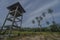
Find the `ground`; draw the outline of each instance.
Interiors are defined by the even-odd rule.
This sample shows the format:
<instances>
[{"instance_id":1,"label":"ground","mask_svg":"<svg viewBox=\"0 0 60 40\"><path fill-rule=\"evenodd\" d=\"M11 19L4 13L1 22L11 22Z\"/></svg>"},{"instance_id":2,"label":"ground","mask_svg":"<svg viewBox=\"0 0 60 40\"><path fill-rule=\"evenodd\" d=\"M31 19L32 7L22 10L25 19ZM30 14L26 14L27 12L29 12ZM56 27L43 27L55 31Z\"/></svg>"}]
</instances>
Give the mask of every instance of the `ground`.
<instances>
[{"instance_id":1,"label":"ground","mask_svg":"<svg viewBox=\"0 0 60 40\"><path fill-rule=\"evenodd\" d=\"M60 32L20 32L20 36L16 36L6 39L7 40L60 40Z\"/></svg>"}]
</instances>

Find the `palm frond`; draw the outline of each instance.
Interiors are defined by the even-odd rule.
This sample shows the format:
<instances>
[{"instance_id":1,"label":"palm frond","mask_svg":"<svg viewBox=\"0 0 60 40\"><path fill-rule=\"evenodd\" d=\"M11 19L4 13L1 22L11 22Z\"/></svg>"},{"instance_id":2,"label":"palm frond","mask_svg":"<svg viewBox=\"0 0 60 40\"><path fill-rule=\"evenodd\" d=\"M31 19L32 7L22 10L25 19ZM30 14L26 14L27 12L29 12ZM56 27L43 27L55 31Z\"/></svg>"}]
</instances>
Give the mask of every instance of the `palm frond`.
<instances>
[{"instance_id":1,"label":"palm frond","mask_svg":"<svg viewBox=\"0 0 60 40\"><path fill-rule=\"evenodd\" d=\"M37 20L40 18L36 17L36 21Z\"/></svg>"},{"instance_id":2,"label":"palm frond","mask_svg":"<svg viewBox=\"0 0 60 40\"><path fill-rule=\"evenodd\" d=\"M48 9L48 13L52 13L54 11L52 9Z\"/></svg>"},{"instance_id":3,"label":"palm frond","mask_svg":"<svg viewBox=\"0 0 60 40\"><path fill-rule=\"evenodd\" d=\"M45 13L42 13L42 16L45 17L46 16Z\"/></svg>"},{"instance_id":4,"label":"palm frond","mask_svg":"<svg viewBox=\"0 0 60 40\"><path fill-rule=\"evenodd\" d=\"M33 19L32 21L33 25L35 22Z\"/></svg>"},{"instance_id":5,"label":"palm frond","mask_svg":"<svg viewBox=\"0 0 60 40\"><path fill-rule=\"evenodd\" d=\"M43 20L43 17L40 16L40 20Z\"/></svg>"},{"instance_id":6,"label":"palm frond","mask_svg":"<svg viewBox=\"0 0 60 40\"><path fill-rule=\"evenodd\" d=\"M47 20L46 23L48 26L50 24Z\"/></svg>"}]
</instances>

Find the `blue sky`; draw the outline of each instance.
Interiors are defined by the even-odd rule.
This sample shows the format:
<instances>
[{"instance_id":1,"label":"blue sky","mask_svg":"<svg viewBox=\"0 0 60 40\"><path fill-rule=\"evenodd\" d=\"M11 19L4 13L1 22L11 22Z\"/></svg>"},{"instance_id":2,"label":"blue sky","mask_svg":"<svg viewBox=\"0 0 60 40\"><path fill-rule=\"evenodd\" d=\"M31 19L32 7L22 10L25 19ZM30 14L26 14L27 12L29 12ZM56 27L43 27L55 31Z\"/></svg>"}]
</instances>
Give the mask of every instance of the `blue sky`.
<instances>
[{"instance_id":1,"label":"blue sky","mask_svg":"<svg viewBox=\"0 0 60 40\"><path fill-rule=\"evenodd\" d=\"M31 21L34 19L36 18L34 17L40 16L42 16L40 15L44 12L47 12L47 9L50 8L54 10L53 14L54 14L55 19L56 23L60 23L60 0L0 0L0 25L2 26L3 23L5 18L8 13L8 11L6 7L7 7L12 4L14 4L14 3L19 1L23 7L25 9L26 13L24 13L23 20L23 27L37 27L37 23L33 25ZM41 22L42 26L46 26L45 19L46 18L49 22L50 20L50 24L52 20L51 15L47 14L47 15ZM8 23L7 22L7 24L8 24Z\"/></svg>"}]
</instances>

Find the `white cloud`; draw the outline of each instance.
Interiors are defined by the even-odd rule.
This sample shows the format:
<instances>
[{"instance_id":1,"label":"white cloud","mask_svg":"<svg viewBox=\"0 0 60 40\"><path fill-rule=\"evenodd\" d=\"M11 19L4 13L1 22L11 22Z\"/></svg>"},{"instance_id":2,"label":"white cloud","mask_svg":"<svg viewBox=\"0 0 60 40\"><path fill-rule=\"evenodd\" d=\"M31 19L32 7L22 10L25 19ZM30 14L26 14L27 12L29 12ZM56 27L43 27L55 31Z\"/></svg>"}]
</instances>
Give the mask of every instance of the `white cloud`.
<instances>
[{"instance_id":1,"label":"white cloud","mask_svg":"<svg viewBox=\"0 0 60 40\"><path fill-rule=\"evenodd\" d=\"M40 8L39 8L30 14L31 15L33 15L44 10L45 9L52 7L58 4L60 2L57 0L54 1L45 5Z\"/></svg>"},{"instance_id":2,"label":"white cloud","mask_svg":"<svg viewBox=\"0 0 60 40\"><path fill-rule=\"evenodd\" d=\"M29 27L34 25L30 24L31 23L32 23L30 19L30 22L29 22L25 24L23 24L23 27ZM43 22L45 19L48 20L51 18L51 15L49 15L45 17L44 20L40 23L43 24L45 23ZM53 14L54 18L55 18L60 16L60 12L58 13L53 13L54 15ZM52 20L51 19L51 21L52 21ZM36 25L36 24L35 23L35 25Z\"/></svg>"},{"instance_id":3,"label":"white cloud","mask_svg":"<svg viewBox=\"0 0 60 40\"><path fill-rule=\"evenodd\" d=\"M25 25L29 24L32 19L34 19L34 17L39 16L41 11L43 11L45 9L55 6L57 3L58 5L58 0L55 0L55 1L47 4L37 10L33 11L35 12L30 13L30 17L29 18L24 24Z\"/></svg>"}]
</instances>

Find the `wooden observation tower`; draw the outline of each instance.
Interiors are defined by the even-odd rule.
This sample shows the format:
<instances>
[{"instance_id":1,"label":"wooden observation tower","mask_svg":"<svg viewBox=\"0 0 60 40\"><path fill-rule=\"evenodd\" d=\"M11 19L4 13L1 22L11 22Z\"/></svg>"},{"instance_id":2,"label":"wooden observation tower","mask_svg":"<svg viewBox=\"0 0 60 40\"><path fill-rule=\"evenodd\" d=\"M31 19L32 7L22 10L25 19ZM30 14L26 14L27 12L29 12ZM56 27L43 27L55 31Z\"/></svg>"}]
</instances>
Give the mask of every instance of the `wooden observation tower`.
<instances>
[{"instance_id":1,"label":"wooden observation tower","mask_svg":"<svg viewBox=\"0 0 60 40\"><path fill-rule=\"evenodd\" d=\"M23 13L25 13L25 11L22 6L21 6L19 2L18 2L6 8L9 10L9 13L8 13L4 22L1 29L1 33L7 32L6 31L6 29L9 29L9 33L10 35L13 27L23 27L22 26ZM3 31L3 29L5 26L6 21L10 21L11 23L12 24ZM20 26L19 26L18 21L20 24Z\"/></svg>"}]
</instances>

